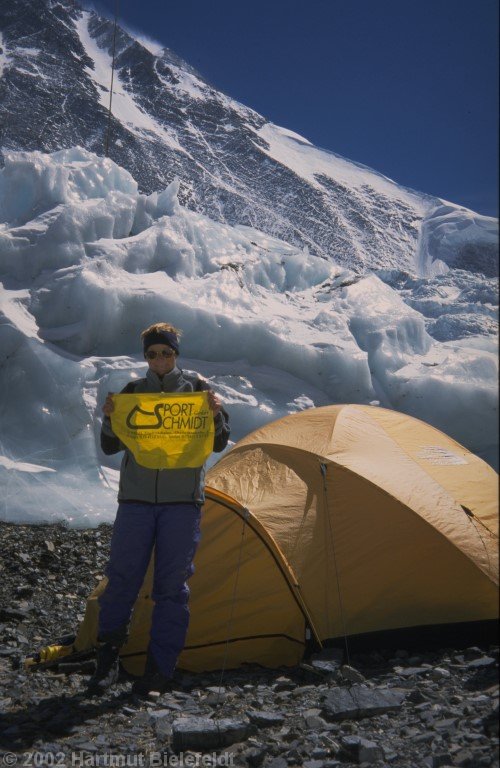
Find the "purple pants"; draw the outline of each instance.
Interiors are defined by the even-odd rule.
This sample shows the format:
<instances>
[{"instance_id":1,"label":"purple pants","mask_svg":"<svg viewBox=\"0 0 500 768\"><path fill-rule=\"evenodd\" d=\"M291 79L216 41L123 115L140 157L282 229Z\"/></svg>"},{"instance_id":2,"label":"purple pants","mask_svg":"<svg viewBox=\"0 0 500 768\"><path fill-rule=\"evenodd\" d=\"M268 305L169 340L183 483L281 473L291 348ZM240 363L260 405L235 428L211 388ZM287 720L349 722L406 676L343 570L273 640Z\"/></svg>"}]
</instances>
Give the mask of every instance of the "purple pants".
<instances>
[{"instance_id":1,"label":"purple pants","mask_svg":"<svg viewBox=\"0 0 500 768\"><path fill-rule=\"evenodd\" d=\"M184 647L189 621L189 589L186 582L194 571L193 560L200 538L200 525L201 509L199 505L187 503L171 504L120 503L113 529L109 562L105 571L109 581L104 593L99 597L99 640L123 642L129 620L151 558L152 551L155 546L155 559L152 597L154 604L149 647L162 673L168 678L172 676L178 656Z\"/></svg>"}]
</instances>

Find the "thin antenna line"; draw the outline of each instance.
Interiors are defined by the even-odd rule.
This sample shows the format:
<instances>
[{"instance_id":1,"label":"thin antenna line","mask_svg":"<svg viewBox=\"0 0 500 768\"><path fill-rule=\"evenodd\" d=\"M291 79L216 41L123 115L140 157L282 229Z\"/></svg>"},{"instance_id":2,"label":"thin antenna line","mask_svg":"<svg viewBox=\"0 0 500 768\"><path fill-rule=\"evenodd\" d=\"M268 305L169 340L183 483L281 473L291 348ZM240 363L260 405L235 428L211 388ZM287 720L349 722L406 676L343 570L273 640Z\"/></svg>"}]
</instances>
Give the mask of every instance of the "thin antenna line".
<instances>
[{"instance_id":1,"label":"thin antenna line","mask_svg":"<svg viewBox=\"0 0 500 768\"><path fill-rule=\"evenodd\" d=\"M105 144L105 156L108 157L109 151L109 143L111 128L112 102L114 78L115 62L116 38L119 0L115 0L115 13L113 37L112 56L112 61L111 82L108 115L108 120Z\"/></svg>"}]
</instances>

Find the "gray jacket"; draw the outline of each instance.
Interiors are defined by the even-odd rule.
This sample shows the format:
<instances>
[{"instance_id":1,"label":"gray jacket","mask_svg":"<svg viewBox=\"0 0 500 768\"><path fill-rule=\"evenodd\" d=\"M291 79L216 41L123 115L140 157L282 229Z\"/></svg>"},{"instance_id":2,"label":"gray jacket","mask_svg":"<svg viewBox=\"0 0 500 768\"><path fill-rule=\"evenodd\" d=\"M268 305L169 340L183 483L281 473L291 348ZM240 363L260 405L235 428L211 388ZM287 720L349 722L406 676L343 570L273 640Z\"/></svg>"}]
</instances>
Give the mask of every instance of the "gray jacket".
<instances>
[{"instance_id":1,"label":"gray jacket","mask_svg":"<svg viewBox=\"0 0 500 768\"><path fill-rule=\"evenodd\" d=\"M104 453L110 455L123 450L124 454L121 465L118 502L136 501L144 503L172 503L185 502L202 504L204 500L204 485L205 467L157 470L144 467L137 463L132 453L113 432L109 417L104 417L101 432L101 446ZM172 371L164 376L162 381L155 373L148 369L146 377L130 382L121 393L164 392L190 392L210 389L209 385L195 373L187 373L176 367ZM230 433L228 413L222 409L214 418L215 424L214 451L219 453L226 447Z\"/></svg>"}]
</instances>

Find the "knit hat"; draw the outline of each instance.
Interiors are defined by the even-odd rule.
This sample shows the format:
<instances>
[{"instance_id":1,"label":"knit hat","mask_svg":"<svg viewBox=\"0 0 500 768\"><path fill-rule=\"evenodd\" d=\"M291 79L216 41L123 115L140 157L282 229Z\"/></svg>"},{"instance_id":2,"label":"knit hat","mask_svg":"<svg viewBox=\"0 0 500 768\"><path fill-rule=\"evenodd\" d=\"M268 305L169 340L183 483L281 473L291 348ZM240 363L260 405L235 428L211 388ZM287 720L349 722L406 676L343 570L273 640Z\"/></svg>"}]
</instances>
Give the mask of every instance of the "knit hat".
<instances>
[{"instance_id":1,"label":"knit hat","mask_svg":"<svg viewBox=\"0 0 500 768\"><path fill-rule=\"evenodd\" d=\"M155 344L159 344L168 345L178 356L179 352L179 343L178 336L172 332L161 330L157 330L148 332L143 338L143 349L145 354L149 347Z\"/></svg>"}]
</instances>

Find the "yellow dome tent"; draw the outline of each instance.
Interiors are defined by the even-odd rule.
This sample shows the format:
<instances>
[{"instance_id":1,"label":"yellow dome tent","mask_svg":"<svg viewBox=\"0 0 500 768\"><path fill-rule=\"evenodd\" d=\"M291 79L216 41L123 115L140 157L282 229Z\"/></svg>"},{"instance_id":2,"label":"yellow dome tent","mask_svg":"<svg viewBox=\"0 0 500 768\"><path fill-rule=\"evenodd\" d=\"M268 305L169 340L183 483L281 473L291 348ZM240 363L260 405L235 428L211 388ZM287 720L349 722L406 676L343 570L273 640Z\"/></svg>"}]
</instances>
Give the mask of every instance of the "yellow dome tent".
<instances>
[{"instance_id":1,"label":"yellow dome tent","mask_svg":"<svg viewBox=\"0 0 500 768\"><path fill-rule=\"evenodd\" d=\"M196 571L190 582L191 621L186 647L178 663L181 668L200 671L255 662L268 666L293 665L301 660L309 631L317 641L389 629L489 620L498 617L498 525L497 474L487 464L440 431L412 417L381 408L359 405L337 405L302 411L262 427L239 442L208 473L201 542L195 561ZM134 610L128 643L122 650L122 663L130 673L142 673L152 610L150 568ZM80 652L96 642L98 597L107 584L105 578L88 599L86 613L73 647Z\"/></svg>"}]
</instances>

